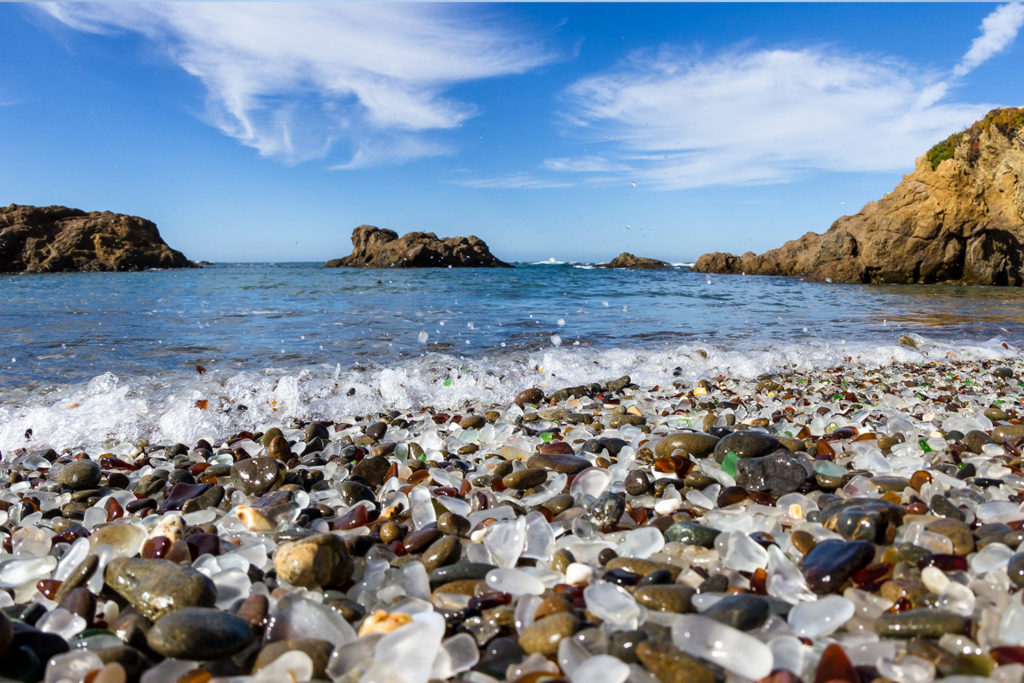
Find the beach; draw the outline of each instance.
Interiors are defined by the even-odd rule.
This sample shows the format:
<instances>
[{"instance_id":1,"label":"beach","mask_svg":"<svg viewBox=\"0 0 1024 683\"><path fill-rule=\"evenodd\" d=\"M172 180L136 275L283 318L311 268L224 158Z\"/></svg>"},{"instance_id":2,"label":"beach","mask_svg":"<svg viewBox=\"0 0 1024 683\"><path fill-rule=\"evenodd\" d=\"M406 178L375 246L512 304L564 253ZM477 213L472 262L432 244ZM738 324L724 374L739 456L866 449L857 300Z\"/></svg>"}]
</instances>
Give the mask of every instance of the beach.
<instances>
[{"instance_id":1,"label":"beach","mask_svg":"<svg viewBox=\"0 0 1024 683\"><path fill-rule=\"evenodd\" d=\"M666 372L656 381L592 372L587 382L511 387L500 402L467 400L337 415L334 419L265 421L254 430L226 430L182 444L143 439L61 450L4 450L6 555L0 566L8 660L56 681L99 670L96 680L469 680L706 681L721 680L1018 680L1024 671L1021 530L1024 361L1015 346L994 344L980 360L974 351L928 350L928 341L908 336L895 343L907 359L748 374Z\"/></svg>"}]
</instances>

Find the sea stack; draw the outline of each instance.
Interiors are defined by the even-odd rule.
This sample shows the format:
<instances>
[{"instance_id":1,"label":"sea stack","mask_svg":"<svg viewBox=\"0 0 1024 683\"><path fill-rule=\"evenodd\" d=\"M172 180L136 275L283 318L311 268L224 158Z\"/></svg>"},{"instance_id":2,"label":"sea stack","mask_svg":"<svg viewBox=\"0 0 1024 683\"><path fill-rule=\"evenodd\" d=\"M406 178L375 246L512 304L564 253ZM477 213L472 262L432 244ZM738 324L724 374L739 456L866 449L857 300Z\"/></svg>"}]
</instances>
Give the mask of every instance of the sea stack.
<instances>
[{"instance_id":1,"label":"sea stack","mask_svg":"<svg viewBox=\"0 0 1024 683\"><path fill-rule=\"evenodd\" d=\"M180 252L169 247L161 237L154 222L139 217L107 212L88 212L61 206L39 207L13 204L0 209L0 273L41 273L79 271L135 271L153 268L186 268L196 266Z\"/></svg>"},{"instance_id":2,"label":"sea stack","mask_svg":"<svg viewBox=\"0 0 1024 683\"><path fill-rule=\"evenodd\" d=\"M811 280L852 283L952 283L1019 286L1024 283L1024 117L1024 107L991 110L983 119L937 144L916 160L916 167L891 193L864 206L858 214L838 218L825 234L810 233L760 255L749 252L740 256L719 252L701 255L693 269L700 272L803 276Z\"/></svg>"},{"instance_id":3,"label":"sea stack","mask_svg":"<svg viewBox=\"0 0 1024 683\"><path fill-rule=\"evenodd\" d=\"M645 257L640 257L624 251L608 263L599 264L595 267L602 268L624 269L641 270L657 270L670 268L671 264L661 260Z\"/></svg>"},{"instance_id":4,"label":"sea stack","mask_svg":"<svg viewBox=\"0 0 1024 683\"><path fill-rule=\"evenodd\" d=\"M445 267L512 267L493 256L485 242L475 236L438 238L434 233L411 232L399 237L395 231L368 225L363 225L354 229L351 237L353 248L349 256L328 261L324 267L401 268Z\"/></svg>"}]
</instances>

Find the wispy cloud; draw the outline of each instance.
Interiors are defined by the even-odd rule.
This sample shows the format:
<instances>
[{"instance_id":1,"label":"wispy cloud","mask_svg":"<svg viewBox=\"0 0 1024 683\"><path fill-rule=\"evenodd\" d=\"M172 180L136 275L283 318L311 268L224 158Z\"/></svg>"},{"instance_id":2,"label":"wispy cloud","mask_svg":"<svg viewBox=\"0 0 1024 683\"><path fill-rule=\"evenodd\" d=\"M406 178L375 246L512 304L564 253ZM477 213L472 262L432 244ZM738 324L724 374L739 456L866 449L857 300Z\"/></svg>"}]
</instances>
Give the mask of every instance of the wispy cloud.
<instances>
[{"instance_id":1,"label":"wispy cloud","mask_svg":"<svg viewBox=\"0 0 1024 683\"><path fill-rule=\"evenodd\" d=\"M952 72L922 70L902 60L883 56L855 54L821 46L792 49L739 49L708 56L670 47L634 53L612 69L583 78L566 90L563 120L568 135L581 138L600 156L547 159L542 168L566 173L566 177L631 181L661 190L720 185L768 184L789 181L810 170L852 172L901 170L931 144L979 117L993 105L950 100L948 94L961 76L1008 46L1024 23L1024 9L1019 2L997 8L982 22L982 32Z\"/></svg>"},{"instance_id":2,"label":"wispy cloud","mask_svg":"<svg viewBox=\"0 0 1024 683\"><path fill-rule=\"evenodd\" d=\"M450 149L431 135L455 127L478 112L474 105L444 95L454 84L526 71L554 59L554 54L518 35L508 22L486 10L468 15L465 8L450 5L371 3L113 3L107 4L65 3L44 6L51 15L74 29L97 33L135 31L163 46L181 67L202 81L208 91L207 120L220 130L265 155L295 162L326 156L341 146L349 158L335 168L352 168L446 153Z\"/></svg>"},{"instance_id":3,"label":"wispy cloud","mask_svg":"<svg viewBox=\"0 0 1024 683\"><path fill-rule=\"evenodd\" d=\"M954 75L963 76L1009 46L1014 40L1024 25L1024 3L1014 2L998 7L983 19L981 26L982 34L973 41L969 50L954 69Z\"/></svg>"},{"instance_id":4,"label":"wispy cloud","mask_svg":"<svg viewBox=\"0 0 1024 683\"><path fill-rule=\"evenodd\" d=\"M577 183L564 180L555 180L524 172L520 172L495 177L462 179L453 181L454 184L466 187L485 189L544 189L569 187Z\"/></svg>"}]
</instances>

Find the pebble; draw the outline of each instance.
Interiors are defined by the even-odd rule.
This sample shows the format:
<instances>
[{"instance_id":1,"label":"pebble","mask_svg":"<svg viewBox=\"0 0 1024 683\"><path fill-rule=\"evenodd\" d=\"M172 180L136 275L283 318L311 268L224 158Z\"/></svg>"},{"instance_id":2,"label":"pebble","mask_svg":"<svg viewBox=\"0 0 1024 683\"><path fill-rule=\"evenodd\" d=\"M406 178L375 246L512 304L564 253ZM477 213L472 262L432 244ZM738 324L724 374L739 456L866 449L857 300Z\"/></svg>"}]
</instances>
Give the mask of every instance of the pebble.
<instances>
[{"instance_id":1,"label":"pebble","mask_svg":"<svg viewBox=\"0 0 1024 683\"><path fill-rule=\"evenodd\" d=\"M325 679L329 678L326 671L329 660L334 647L329 641L312 638L305 639L291 639L267 643L262 647L257 655L252 667L252 672L255 673L268 666L283 655L291 651L298 651L308 655L313 666L312 679Z\"/></svg>"},{"instance_id":2,"label":"pebble","mask_svg":"<svg viewBox=\"0 0 1024 683\"><path fill-rule=\"evenodd\" d=\"M641 642L636 647L636 653L638 658L660 683L715 683L718 679L712 671L696 659L680 651L674 647L663 645L656 647L648 642Z\"/></svg>"},{"instance_id":3,"label":"pebble","mask_svg":"<svg viewBox=\"0 0 1024 683\"><path fill-rule=\"evenodd\" d=\"M812 591L818 594L825 594L839 592L850 577L871 563L875 552L874 544L864 541L844 541L829 539L817 544L806 554L800 566L808 584Z\"/></svg>"},{"instance_id":4,"label":"pebble","mask_svg":"<svg viewBox=\"0 0 1024 683\"><path fill-rule=\"evenodd\" d=\"M56 476L58 482L73 490L89 489L98 485L102 477L102 471L96 462L86 459L73 461L61 467Z\"/></svg>"},{"instance_id":5,"label":"pebble","mask_svg":"<svg viewBox=\"0 0 1024 683\"><path fill-rule=\"evenodd\" d=\"M591 467L591 463L583 457L564 453L547 453L539 452L529 457L525 464L530 468L542 469L565 474L576 474L587 468Z\"/></svg>"},{"instance_id":6,"label":"pebble","mask_svg":"<svg viewBox=\"0 0 1024 683\"><path fill-rule=\"evenodd\" d=\"M946 634L959 634L964 633L968 625L968 619L958 614L942 610L930 609L912 609L904 612L883 614L875 621L875 632L882 637L912 638L910 637L938 638Z\"/></svg>"},{"instance_id":7,"label":"pebble","mask_svg":"<svg viewBox=\"0 0 1024 683\"><path fill-rule=\"evenodd\" d=\"M189 567L184 567L166 560L133 558L117 558L110 561L105 570L105 580L107 585L123 597L148 618L154 621L168 613L182 608L199 607L212 607L216 598L216 587L208 577Z\"/></svg>"},{"instance_id":8,"label":"pebble","mask_svg":"<svg viewBox=\"0 0 1024 683\"><path fill-rule=\"evenodd\" d=\"M259 496L283 484L285 476L285 469L282 463L274 458L266 456L246 459L234 464L230 470L231 481L237 489L250 496Z\"/></svg>"},{"instance_id":9,"label":"pebble","mask_svg":"<svg viewBox=\"0 0 1024 683\"><path fill-rule=\"evenodd\" d=\"M442 566L455 563L459 558L462 552L462 544L458 536L445 535L432 543L423 553L421 560L428 573Z\"/></svg>"},{"instance_id":10,"label":"pebble","mask_svg":"<svg viewBox=\"0 0 1024 683\"><path fill-rule=\"evenodd\" d=\"M525 653L534 653L546 656L554 655L558 650L558 646L561 640L572 635L576 628L577 622L576 617L570 613L561 612L539 619L522 631L517 642Z\"/></svg>"},{"instance_id":11,"label":"pebble","mask_svg":"<svg viewBox=\"0 0 1024 683\"><path fill-rule=\"evenodd\" d=\"M686 454L698 457L705 457L711 454L719 441L719 438L703 432L677 432L668 435L659 440L655 447L655 456L660 457L670 456L678 450L682 450Z\"/></svg>"},{"instance_id":12,"label":"pebble","mask_svg":"<svg viewBox=\"0 0 1024 683\"><path fill-rule=\"evenodd\" d=\"M646 585L635 588L632 594L636 601L648 608L660 611L681 613L693 611L692 598L696 591L691 586L680 584L670 585Z\"/></svg>"},{"instance_id":13,"label":"pebble","mask_svg":"<svg viewBox=\"0 0 1024 683\"><path fill-rule=\"evenodd\" d=\"M344 541L337 535L324 533L281 544L275 551L273 557L273 566L279 577L291 585L302 587L329 587L338 585L347 580L353 573L353 564Z\"/></svg>"},{"instance_id":14,"label":"pebble","mask_svg":"<svg viewBox=\"0 0 1024 683\"><path fill-rule=\"evenodd\" d=\"M735 431L721 438L715 445L713 451L715 460L721 464L728 453L733 452L740 458L748 458L766 455L779 448L780 444L776 438L768 434L758 431Z\"/></svg>"},{"instance_id":15,"label":"pebble","mask_svg":"<svg viewBox=\"0 0 1024 683\"><path fill-rule=\"evenodd\" d=\"M155 621L147 636L147 641L150 648L164 657L199 660L215 660L230 656L244 649L253 640L253 633L248 623L239 617L211 608L189 607L166 614Z\"/></svg>"},{"instance_id":16,"label":"pebble","mask_svg":"<svg viewBox=\"0 0 1024 683\"><path fill-rule=\"evenodd\" d=\"M752 631L763 625L769 618L771 611L768 601L761 597L750 594L738 594L727 596L716 602L701 614L703 616L742 631Z\"/></svg>"},{"instance_id":17,"label":"pebble","mask_svg":"<svg viewBox=\"0 0 1024 683\"><path fill-rule=\"evenodd\" d=\"M502 477L502 483L505 487L517 490L525 490L534 488L544 483L548 479L548 474L546 470L538 468L531 468L514 471Z\"/></svg>"}]
</instances>

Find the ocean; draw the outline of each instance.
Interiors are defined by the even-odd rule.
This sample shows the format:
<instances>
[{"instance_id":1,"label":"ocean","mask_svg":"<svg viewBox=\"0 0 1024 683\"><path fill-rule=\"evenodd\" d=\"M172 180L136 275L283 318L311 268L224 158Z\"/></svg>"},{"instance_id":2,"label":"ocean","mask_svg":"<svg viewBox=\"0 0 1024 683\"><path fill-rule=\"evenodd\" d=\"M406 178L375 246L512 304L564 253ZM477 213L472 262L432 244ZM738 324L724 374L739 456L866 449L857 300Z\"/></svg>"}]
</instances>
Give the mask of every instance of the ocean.
<instances>
[{"instance_id":1,"label":"ocean","mask_svg":"<svg viewBox=\"0 0 1024 683\"><path fill-rule=\"evenodd\" d=\"M681 266L664 271L619 271L550 261L500 269L359 270L322 268L320 263L218 264L198 270L3 276L0 281L0 452L48 447L95 449L145 438L155 443L189 442L271 425L431 406L445 410L470 402L502 402L529 385L552 389L627 375L648 385L722 375L750 377L781 370L809 371L846 364L881 366L894 362L994 358L1016 354L1024 341L1024 290L949 286L866 286L803 282L796 279L699 274Z\"/></svg>"}]
</instances>

